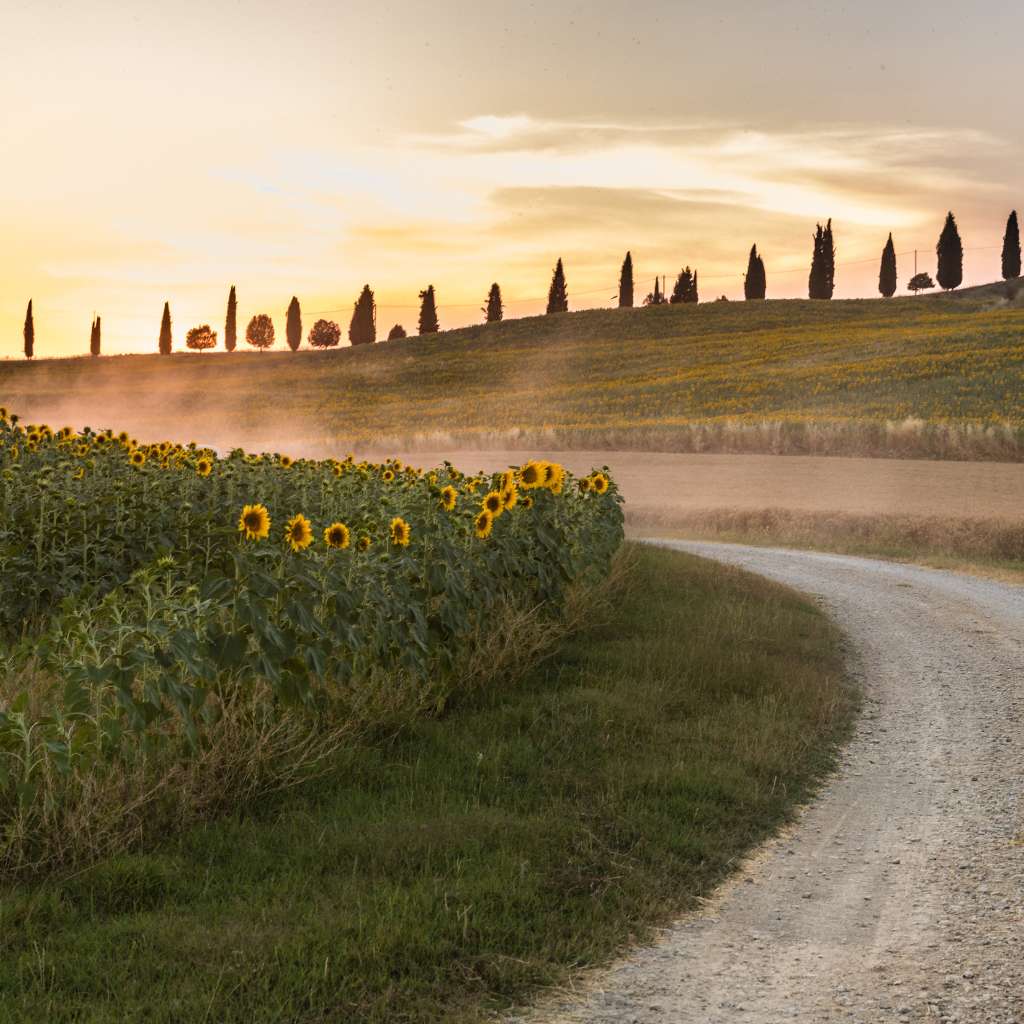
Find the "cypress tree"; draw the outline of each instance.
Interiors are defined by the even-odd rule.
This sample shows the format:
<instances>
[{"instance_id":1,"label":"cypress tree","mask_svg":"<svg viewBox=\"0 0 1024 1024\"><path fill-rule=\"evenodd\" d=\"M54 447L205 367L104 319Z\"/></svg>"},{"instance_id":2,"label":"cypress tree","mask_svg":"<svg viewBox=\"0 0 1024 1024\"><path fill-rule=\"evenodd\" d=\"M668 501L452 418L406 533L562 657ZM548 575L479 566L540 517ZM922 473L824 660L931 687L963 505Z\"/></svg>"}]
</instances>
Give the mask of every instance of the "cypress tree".
<instances>
[{"instance_id":1,"label":"cypress tree","mask_svg":"<svg viewBox=\"0 0 1024 1024\"><path fill-rule=\"evenodd\" d=\"M420 292L421 306L419 317L418 330L420 335L438 333L439 329L436 306L434 285L429 285L427 289Z\"/></svg>"},{"instance_id":2,"label":"cypress tree","mask_svg":"<svg viewBox=\"0 0 1024 1024\"><path fill-rule=\"evenodd\" d=\"M357 345L374 343L376 339L376 330L375 319L376 309L374 295L367 283L362 291L354 306L354 310L349 330L349 337L352 345Z\"/></svg>"},{"instance_id":3,"label":"cypress tree","mask_svg":"<svg viewBox=\"0 0 1024 1024\"><path fill-rule=\"evenodd\" d=\"M756 244L752 246L748 260L748 266L744 281L744 292L746 300L764 300L766 295L766 281L764 264L757 251Z\"/></svg>"},{"instance_id":4,"label":"cypress tree","mask_svg":"<svg viewBox=\"0 0 1024 1024\"><path fill-rule=\"evenodd\" d=\"M822 283L823 271L822 255L823 243L823 229L819 222L816 226L814 238L812 260L808 281L808 297L813 300L820 298L823 287Z\"/></svg>"},{"instance_id":5,"label":"cypress tree","mask_svg":"<svg viewBox=\"0 0 1024 1024\"><path fill-rule=\"evenodd\" d=\"M693 271L690 289L685 300L684 301L695 304L699 302L698 289L698 272L696 268Z\"/></svg>"},{"instance_id":6,"label":"cypress tree","mask_svg":"<svg viewBox=\"0 0 1024 1024\"><path fill-rule=\"evenodd\" d=\"M503 305L500 287L498 283L493 283L490 288L486 301L486 305L483 309L487 323L500 322L503 318Z\"/></svg>"},{"instance_id":7,"label":"cypress tree","mask_svg":"<svg viewBox=\"0 0 1024 1024\"><path fill-rule=\"evenodd\" d=\"M634 302L633 262L631 256L631 252L627 251L620 273L619 298L618 304L619 308L631 308Z\"/></svg>"},{"instance_id":8,"label":"cypress tree","mask_svg":"<svg viewBox=\"0 0 1024 1024\"><path fill-rule=\"evenodd\" d=\"M302 336L302 328L300 304L297 298L293 296L287 309L286 324L286 341L291 351L296 351L300 347Z\"/></svg>"},{"instance_id":9,"label":"cypress tree","mask_svg":"<svg viewBox=\"0 0 1024 1024\"><path fill-rule=\"evenodd\" d=\"M169 303L165 302L161 323L158 346L160 354L165 355L171 354L172 348L172 336L171 317L169 307Z\"/></svg>"},{"instance_id":10,"label":"cypress tree","mask_svg":"<svg viewBox=\"0 0 1024 1024\"><path fill-rule=\"evenodd\" d=\"M665 298L661 288L659 279L656 275L653 293L648 294L643 301L645 306L665 304Z\"/></svg>"},{"instance_id":11,"label":"cypress tree","mask_svg":"<svg viewBox=\"0 0 1024 1024\"><path fill-rule=\"evenodd\" d=\"M888 298L893 296L897 289L897 271L896 256L891 232L882 253L878 287L881 295Z\"/></svg>"},{"instance_id":12,"label":"cypress tree","mask_svg":"<svg viewBox=\"0 0 1024 1024\"><path fill-rule=\"evenodd\" d=\"M235 350L237 342L237 303L235 286L232 285L229 292L225 329L225 347L226 351L231 352Z\"/></svg>"},{"instance_id":13,"label":"cypress tree","mask_svg":"<svg viewBox=\"0 0 1024 1024\"><path fill-rule=\"evenodd\" d=\"M568 299L566 282L562 260L559 258L554 271L549 293L546 312L548 315L568 311Z\"/></svg>"},{"instance_id":14,"label":"cypress tree","mask_svg":"<svg viewBox=\"0 0 1024 1024\"><path fill-rule=\"evenodd\" d=\"M1021 273L1021 247L1018 220L1016 211L1011 211L1008 219L1003 241L1002 256L1002 275L1005 280L1009 280L1019 278Z\"/></svg>"},{"instance_id":15,"label":"cypress tree","mask_svg":"<svg viewBox=\"0 0 1024 1024\"><path fill-rule=\"evenodd\" d=\"M34 351L34 340L35 336L34 329L33 302L30 298L28 305L23 329L24 351L26 358L33 359Z\"/></svg>"},{"instance_id":16,"label":"cypress tree","mask_svg":"<svg viewBox=\"0 0 1024 1024\"><path fill-rule=\"evenodd\" d=\"M90 337L90 354L95 357L100 355L101 349L101 319L98 315L93 322Z\"/></svg>"},{"instance_id":17,"label":"cypress tree","mask_svg":"<svg viewBox=\"0 0 1024 1024\"><path fill-rule=\"evenodd\" d=\"M822 251L824 272L823 291L822 297L826 299L832 299L834 290L835 262L835 250L831 220L829 217L823 236L823 247Z\"/></svg>"},{"instance_id":18,"label":"cypress tree","mask_svg":"<svg viewBox=\"0 0 1024 1024\"><path fill-rule=\"evenodd\" d=\"M672 304L678 304L687 301L687 297L692 287L692 272L688 266L682 270L676 280L673 292L668 300Z\"/></svg>"},{"instance_id":19,"label":"cypress tree","mask_svg":"<svg viewBox=\"0 0 1024 1024\"><path fill-rule=\"evenodd\" d=\"M952 291L963 282L963 247L953 213L949 211L936 247L937 257L937 281L941 288Z\"/></svg>"}]
</instances>

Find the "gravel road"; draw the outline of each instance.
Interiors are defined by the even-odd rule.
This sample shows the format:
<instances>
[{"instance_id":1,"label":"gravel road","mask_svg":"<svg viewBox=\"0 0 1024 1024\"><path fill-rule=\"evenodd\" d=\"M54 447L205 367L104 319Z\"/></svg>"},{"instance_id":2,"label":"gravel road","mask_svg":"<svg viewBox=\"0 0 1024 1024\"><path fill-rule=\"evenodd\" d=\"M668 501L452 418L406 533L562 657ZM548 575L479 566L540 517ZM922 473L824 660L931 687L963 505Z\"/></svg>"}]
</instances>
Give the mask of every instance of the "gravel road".
<instances>
[{"instance_id":1,"label":"gravel road","mask_svg":"<svg viewBox=\"0 0 1024 1024\"><path fill-rule=\"evenodd\" d=\"M793 827L756 853L699 913L680 920L653 945L636 950L611 968L585 976L574 993L561 992L515 1020L532 1024L658 1024L793 1021L1024 1023L1024 589L944 572L851 557L710 543L663 542L674 547L741 566L816 596L847 632L852 665L865 693L865 711L835 775Z\"/></svg>"}]
</instances>

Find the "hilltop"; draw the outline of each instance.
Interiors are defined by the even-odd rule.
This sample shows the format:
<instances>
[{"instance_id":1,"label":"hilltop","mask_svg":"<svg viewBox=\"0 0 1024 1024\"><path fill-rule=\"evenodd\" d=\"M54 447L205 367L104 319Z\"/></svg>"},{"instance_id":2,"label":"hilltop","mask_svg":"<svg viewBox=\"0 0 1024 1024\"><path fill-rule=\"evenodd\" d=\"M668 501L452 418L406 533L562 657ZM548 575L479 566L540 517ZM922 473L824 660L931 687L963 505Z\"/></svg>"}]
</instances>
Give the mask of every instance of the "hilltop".
<instances>
[{"instance_id":1,"label":"hilltop","mask_svg":"<svg viewBox=\"0 0 1024 1024\"><path fill-rule=\"evenodd\" d=\"M725 302L629 309L602 309L508 321L354 349L159 355L3 362L0 366L0 401L29 420L96 426L116 422L145 438L169 436L222 446L288 447L310 452L424 447L721 450L878 454L1017 459L1024 456L1024 280L943 294L881 300Z\"/></svg>"}]
</instances>

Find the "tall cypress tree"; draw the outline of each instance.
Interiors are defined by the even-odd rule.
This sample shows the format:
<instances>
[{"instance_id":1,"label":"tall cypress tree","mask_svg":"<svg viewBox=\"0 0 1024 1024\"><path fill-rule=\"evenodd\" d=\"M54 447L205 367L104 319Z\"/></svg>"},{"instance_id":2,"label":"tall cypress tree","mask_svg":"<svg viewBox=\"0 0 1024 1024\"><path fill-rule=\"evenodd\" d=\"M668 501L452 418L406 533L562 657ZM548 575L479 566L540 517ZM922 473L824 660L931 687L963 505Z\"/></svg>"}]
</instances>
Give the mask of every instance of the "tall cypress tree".
<instances>
[{"instance_id":1,"label":"tall cypress tree","mask_svg":"<svg viewBox=\"0 0 1024 1024\"><path fill-rule=\"evenodd\" d=\"M1005 280L1017 279L1021 275L1021 247L1018 220L1015 209L1009 215L1003 241L1002 256L1002 275Z\"/></svg>"},{"instance_id":2,"label":"tall cypress tree","mask_svg":"<svg viewBox=\"0 0 1024 1024\"><path fill-rule=\"evenodd\" d=\"M678 304L686 301L686 297L689 293L692 286L692 272L688 266L680 271L675 283L673 291L669 299L670 304Z\"/></svg>"},{"instance_id":3,"label":"tall cypress tree","mask_svg":"<svg viewBox=\"0 0 1024 1024\"><path fill-rule=\"evenodd\" d=\"M500 322L503 318L503 305L500 287L496 282L491 285L487 298L486 305L483 310L487 323Z\"/></svg>"},{"instance_id":4,"label":"tall cypress tree","mask_svg":"<svg viewBox=\"0 0 1024 1024\"><path fill-rule=\"evenodd\" d=\"M835 269L835 248L831 221L829 217L823 236L822 252L823 262L823 299L829 299L833 298Z\"/></svg>"},{"instance_id":5,"label":"tall cypress tree","mask_svg":"<svg viewBox=\"0 0 1024 1024\"><path fill-rule=\"evenodd\" d=\"M226 351L231 352L235 350L237 342L237 309L236 290L234 285L232 285L229 292L225 328L225 347Z\"/></svg>"},{"instance_id":6,"label":"tall cypress tree","mask_svg":"<svg viewBox=\"0 0 1024 1024\"><path fill-rule=\"evenodd\" d=\"M766 280L764 264L754 244L751 249L748 260L748 266L744 281L744 292L746 300L764 300L766 296Z\"/></svg>"},{"instance_id":7,"label":"tall cypress tree","mask_svg":"<svg viewBox=\"0 0 1024 1024\"><path fill-rule=\"evenodd\" d=\"M31 359L34 354L34 341L35 337L34 326L33 303L30 298L28 305L23 329L24 349L24 353L27 358Z\"/></svg>"},{"instance_id":8,"label":"tall cypress tree","mask_svg":"<svg viewBox=\"0 0 1024 1024\"><path fill-rule=\"evenodd\" d=\"M376 308L373 293L367 283L362 291L354 306L354 310L349 330L349 337L352 345L357 345L374 343L376 339L376 326L375 322Z\"/></svg>"},{"instance_id":9,"label":"tall cypress tree","mask_svg":"<svg viewBox=\"0 0 1024 1024\"><path fill-rule=\"evenodd\" d=\"M808 283L808 297L813 300L822 298L823 289L823 276L824 272L823 261L823 242L824 230L819 222L816 226L814 238L812 260Z\"/></svg>"},{"instance_id":10,"label":"tall cypress tree","mask_svg":"<svg viewBox=\"0 0 1024 1024\"><path fill-rule=\"evenodd\" d=\"M654 286L654 290L645 297L643 304L647 306L665 304L665 299L659 278L656 275Z\"/></svg>"},{"instance_id":11,"label":"tall cypress tree","mask_svg":"<svg viewBox=\"0 0 1024 1024\"><path fill-rule=\"evenodd\" d=\"M172 348L172 334L171 317L169 307L169 303L165 302L161 323L158 346L160 354L165 355L171 354Z\"/></svg>"},{"instance_id":12,"label":"tall cypress tree","mask_svg":"<svg viewBox=\"0 0 1024 1024\"><path fill-rule=\"evenodd\" d=\"M101 349L101 319L98 315L92 323L90 338L90 354L95 357L100 355Z\"/></svg>"},{"instance_id":13,"label":"tall cypress tree","mask_svg":"<svg viewBox=\"0 0 1024 1024\"><path fill-rule=\"evenodd\" d=\"M300 347L302 336L302 328L300 304L297 298L293 296L287 309L286 326L286 341L290 349L294 352Z\"/></svg>"},{"instance_id":14,"label":"tall cypress tree","mask_svg":"<svg viewBox=\"0 0 1024 1024\"><path fill-rule=\"evenodd\" d=\"M941 288L952 291L963 282L963 247L953 213L949 211L936 247L937 257L937 271L936 278Z\"/></svg>"},{"instance_id":15,"label":"tall cypress tree","mask_svg":"<svg viewBox=\"0 0 1024 1024\"><path fill-rule=\"evenodd\" d=\"M568 312L568 304L567 287L562 260L559 258L554 271L549 293L546 313L550 314Z\"/></svg>"},{"instance_id":16,"label":"tall cypress tree","mask_svg":"<svg viewBox=\"0 0 1024 1024\"><path fill-rule=\"evenodd\" d=\"M633 306L634 302L633 262L631 256L631 252L627 251L620 273L619 298L618 304L619 308L628 308Z\"/></svg>"},{"instance_id":17,"label":"tall cypress tree","mask_svg":"<svg viewBox=\"0 0 1024 1024\"><path fill-rule=\"evenodd\" d=\"M696 268L694 268L692 276L690 289L685 301L691 303L698 303L699 299L698 292L698 272Z\"/></svg>"},{"instance_id":18,"label":"tall cypress tree","mask_svg":"<svg viewBox=\"0 0 1024 1024\"><path fill-rule=\"evenodd\" d=\"M420 335L438 333L439 329L434 286L430 284L427 289L418 293L421 300L418 329Z\"/></svg>"},{"instance_id":19,"label":"tall cypress tree","mask_svg":"<svg viewBox=\"0 0 1024 1024\"><path fill-rule=\"evenodd\" d=\"M878 289L883 297L892 297L897 289L897 271L896 256L891 232L881 255Z\"/></svg>"}]
</instances>

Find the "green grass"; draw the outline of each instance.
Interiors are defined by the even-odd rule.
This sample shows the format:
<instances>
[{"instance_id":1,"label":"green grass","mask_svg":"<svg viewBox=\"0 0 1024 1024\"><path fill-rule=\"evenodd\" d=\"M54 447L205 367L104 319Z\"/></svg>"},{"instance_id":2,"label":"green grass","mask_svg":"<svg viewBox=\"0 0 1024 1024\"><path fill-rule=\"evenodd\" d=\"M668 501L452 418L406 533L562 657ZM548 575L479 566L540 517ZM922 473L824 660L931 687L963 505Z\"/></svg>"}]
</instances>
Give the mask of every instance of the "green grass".
<instances>
[{"instance_id":1,"label":"green grass","mask_svg":"<svg viewBox=\"0 0 1024 1024\"><path fill-rule=\"evenodd\" d=\"M762 579L680 554L634 548L635 568L605 621L574 640L524 684L454 708L443 719L419 721L398 737L353 748L329 777L242 814L191 829L163 846L103 862L76 876L0 892L0 1021L94 1022L477 1021L584 965L598 963L692 904L811 793L851 720L855 699L843 679L838 633L810 602Z\"/></svg>"},{"instance_id":2,"label":"green grass","mask_svg":"<svg viewBox=\"0 0 1024 1024\"><path fill-rule=\"evenodd\" d=\"M31 420L97 426L109 420L147 439L191 433L198 442L259 448L292 444L302 452L421 446L621 448L775 451L1024 459L1024 289L1008 301L1005 284L955 294L886 300L732 302L626 310L592 310L456 330L432 337L325 352L231 353L0 363L0 401ZM895 435L884 424L921 420Z\"/></svg>"}]
</instances>

